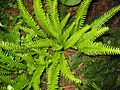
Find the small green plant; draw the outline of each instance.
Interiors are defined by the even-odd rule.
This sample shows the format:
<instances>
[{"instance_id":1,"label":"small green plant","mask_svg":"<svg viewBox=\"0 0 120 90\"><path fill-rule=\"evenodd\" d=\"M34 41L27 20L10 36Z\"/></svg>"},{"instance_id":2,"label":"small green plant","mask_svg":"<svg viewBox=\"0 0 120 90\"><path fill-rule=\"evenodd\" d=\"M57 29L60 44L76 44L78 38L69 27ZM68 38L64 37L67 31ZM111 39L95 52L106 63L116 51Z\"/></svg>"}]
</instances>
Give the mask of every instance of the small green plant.
<instances>
[{"instance_id":1,"label":"small green plant","mask_svg":"<svg viewBox=\"0 0 120 90\"><path fill-rule=\"evenodd\" d=\"M70 16L69 12L60 22L59 17L59 16L57 8L58 4L58 0L46 0L47 8L47 10L44 10L42 6L42 1L40 0L33 0L33 4L35 15L37 19L41 26L42 27L39 27L33 18L28 12L23 4L22 0L16 0L18 1L18 5L22 16L27 25L27 27L22 26L20 25L16 25L16 28L9 33L7 38L3 40L1 40L0 47L0 80L6 85L10 86L16 90L24 90L22 89L28 90L32 89L33 90L40 90L40 87L42 83L42 79L43 73L46 73L47 79L46 84L47 82L47 88L48 90L52 90L61 89L58 83L60 78L59 77L61 73L65 78L66 78L77 83L84 83L82 79L77 79L72 73L69 66L67 61L67 57L65 56L64 52L73 49L80 52L80 53L84 53L88 55L93 55L120 54L120 50L119 48L111 47L101 43L102 42L95 42L95 40L107 31L109 30L109 28L104 26L103 25L116 13L120 10L120 5L117 6L108 11L101 16L90 24L85 24L85 19L87 12L87 10L92 0L83 0L81 3L80 8L77 12L75 19L71 24L72 25L67 26L67 23ZM19 29L20 30L24 31L23 32L22 36L19 32ZM14 36L15 34L15 38L9 39Z\"/></svg>"}]
</instances>

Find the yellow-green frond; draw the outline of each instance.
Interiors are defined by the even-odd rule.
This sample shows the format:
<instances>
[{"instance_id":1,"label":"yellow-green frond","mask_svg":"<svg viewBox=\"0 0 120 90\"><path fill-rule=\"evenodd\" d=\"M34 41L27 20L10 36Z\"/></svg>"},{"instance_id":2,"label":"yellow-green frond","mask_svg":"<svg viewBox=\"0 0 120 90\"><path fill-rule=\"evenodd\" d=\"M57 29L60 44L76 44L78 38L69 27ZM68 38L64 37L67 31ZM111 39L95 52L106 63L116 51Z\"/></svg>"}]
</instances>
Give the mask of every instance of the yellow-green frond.
<instances>
[{"instance_id":1,"label":"yellow-green frond","mask_svg":"<svg viewBox=\"0 0 120 90\"><path fill-rule=\"evenodd\" d=\"M15 81L16 81L14 85L12 85L15 90L21 90L26 87L29 83L30 82L26 75L21 75L17 77L16 76Z\"/></svg>"},{"instance_id":2,"label":"yellow-green frond","mask_svg":"<svg viewBox=\"0 0 120 90\"><path fill-rule=\"evenodd\" d=\"M65 77L77 83L81 83L81 80L77 79L72 73L69 66L68 67L68 63L66 59L65 61L65 57L63 53L61 57L60 68L61 72L64 76Z\"/></svg>"},{"instance_id":3,"label":"yellow-green frond","mask_svg":"<svg viewBox=\"0 0 120 90\"><path fill-rule=\"evenodd\" d=\"M32 79L29 84L27 88L27 90L28 90L32 87L30 86L33 86L34 90L40 90L40 77L42 74L45 68L45 66L41 66L37 67L37 68L33 75Z\"/></svg>"},{"instance_id":4,"label":"yellow-green frond","mask_svg":"<svg viewBox=\"0 0 120 90\"><path fill-rule=\"evenodd\" d=\"M58 0L47 0L46 2L48 6L48 9L47 10L49 14L52 25L53 23L54 30L60 34L62 33L61 30L59 18L57 7L58 5Z\"/></svg>"},{"instance_id":5,"label":"yellow-green frond","mask_svg":"<svg viewBox=\"0 0 120 90\"><path fill-rule=\"evenodd\" d=\"M81 29L84 24L86 16L88 10L86 9L88 9L90 4L92 0L83 0L80 5L79 10L77 12L76 17L74 21L76 24L75 29L74 27L73 33L78 30Z\"/></svg>"},{"instance_id":6,"label":"yellow-green frond","mask_svg":"<svg viewBox=\"0 0 120 90\"><path fill-rule=\"evenodd\" d=\"M79 45L78 48L79 51L89 55L104 55L108 54L109 55L120 54L120 49L118 48L112 47L105 45L100 42L101 43L91 43L87 42L89 43L84 43L84 46L82 45L83 46Z\"/></svg>"},{"instance_id":7,"label":"yellow-green frond","mask_svg":"<svg viewBox=\"0 0 120 90\"><path fill-rule=\"evenodd\" d=\"M62 36L63 44L65 42L70 35L72 30L73 30L74 26L75 26L75 22L74 22L66 29L67 30L63 32L63 38Z\"/></svg>"},{"instance_id":8,"label":"yellow-green frond","mask_svg":"<svg viewBox=\"0 0 120 90\"><path fill-rule=\"evenodd\" d=\"M39 22L43 29L47 30L48 29L48 25L46 21L47 21L44 10L43 9L41 0L33 0L33 3L35 14Z\"/></svg>"},{"instance_id":9,"label":"yellow-green frond","mask_svg":"<svg viewBox=\"0 0 120 90\"><path fill-rule=\"evenodd\" d=\"M22 16L23 17L25 22L26 22L29 27L30 27L35 31L37 35L44 37L46 37L46 35L40 30L39 29L36 23L32 17L28 12L22 2L22 0L16 0L18 1L18 5Z\"/></svg>"},{"instance_id":10,"label":"yellow-green frond","mask_svg":"<svg viewBox=\"0 0 120 90\"><path fill-rule=\"evenodd\" d=\"M100 27L104 24L110 19L112 18L110 17L113 17L120 9L120 5L119 5L115 7L114 7L106 12L97 19L96 18L92 24L91 22L91 27L92 29L96 29Z\"/></svg>"},{"instance_id":11,"label":"yellow-green frond","mask_svg":"<svg viewBox=\"0 0 120 90\"><path fill-rule=\"evenodd\" d=\"M61 64L54 62L56 63L52 63L48 69L47 71L48 73L47 72L48 76L48 90L57 90L58 86L59 79L60 65Z\"/></svg>"},{"instance_id":12,"label":"yellow-green frond","mask_svg":"<svg viewBox=\"0 0 120 90\"><path fill-rule=\"evenodd\" d=\"M81 45L80 44L82 45L84 42L91 41L92 42L96 40L96 38L100 37L102 35L107 31L110 29L107 27L103 27L101 28L97 30L98 29L94 30L91 30L83 35L83 36L77 43L77 45Z\"/></svg>"},{"instance_id":13,"label":"yellow-green frond","mask_svg":"<svg viewBox=\"0 0 120 90\"><path fill-rule=\"evenodd\" d=\"M16 50L20 49L20 46L16 44L7 42L2 41L1 43L0 41L0 47L6 50Z\"/></svg>"},{"instance_id":14,"label":"yellow-green frond","mask_svg":"<svg viewBox=\"0 0 120 90\"><path fill-rule=\"evenodd\" d=\"M84 34L84 33L90 29L90 27L91 26L87 25L86 26L82 28L82 29L75 32L65 43L64 48L66 49L74 45Z\"/></svg>"},{"instance_id":15,"label":"yellow-green frond","mask_svg":"<svg viewBox=\"0 0 120 90\"><path fill-rule=\"evenodd\" d=\"M45 39L41 39L33 42L29 42L28 44L22 45L25 46L27 48L33 48L44 47L48 47L53 45L53 40Z\"/></svg>"},{"instance_id":16,"label":"yellow-green frond","mask_svg":"<svg viewBox=\"0 0 120 90\"><path fill-rule=\"evenodd\" d=\"M52 25L49 17L48 18L48 14L45 14L45 13L42 7L42 3L41 0L33 0L34 4L33 3L34 7L35 13L40 24L45 31L50 34L57 39L59 39L59 34L56 30L55 32L56 29L53 27L55 25ZM52 0L48 0L50 1ZM54 18L55 20L55 17Z\"/></svg>"},{"instance_id":17,"label":"yellow-green frond","mask_svg":"<svg viewBox=\"0 0 120 90\"><path fill-rule=\"evenodd\" d=\"M34 34L35 36L36 34L33 29L26 27L18 25L20 26L17 27L26 33L32 34L34 38Z\"/></svg>"},{"instance_id":18,"label":"yellow-green frond","mask_svg":"<svg viewBox=\"0 0 120 90\"><path fill-rule=\"evenodd\" d=\"M68 13L62 20L60 26L61 24L61 29L63 29L67 23L70 16L70 13Z\"/></svg>"}]
</instances>

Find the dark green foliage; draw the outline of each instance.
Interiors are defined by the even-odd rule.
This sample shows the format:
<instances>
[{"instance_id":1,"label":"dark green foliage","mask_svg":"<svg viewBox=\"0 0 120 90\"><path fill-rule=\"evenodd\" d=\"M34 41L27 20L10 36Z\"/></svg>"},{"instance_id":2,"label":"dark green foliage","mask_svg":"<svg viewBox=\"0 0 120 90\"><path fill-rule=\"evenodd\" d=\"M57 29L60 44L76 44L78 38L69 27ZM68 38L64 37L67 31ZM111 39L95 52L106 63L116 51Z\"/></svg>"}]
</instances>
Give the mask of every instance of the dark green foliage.
<instances>
[{"instance_id":1,"label":"dark green foliage","mask_svg":"<svg viewBox=\"0 0 120 90\"><path fill-rule=\"evenodd\" d=\"M80 77L88 81L86 82L88 83L84 83L83 86L84 90L89 90L87 89L92 90L116 90L117 82L116 82L118 77L117 72L118 65L118 61L119 59L116 60L114 56L114 58L112 58L109 56L90 56L82 55L78 53L74 53L70 59L69 63L72 70L78 78L79 77ZM95 87L96 86L100 89L95 89ZM75 85L78 86L79 89L79 85Z\"/></svg>"},{"instance_id":2,"label":"dark green foliage","mask_svg":"<svg viewBox=\"0 0 120 90\"><path fill-rule=\"evenodd\" d=\"M17 0L19 9L24 20L27 25L28 26L23 26L19 24L16 25L15 29L11 30L7 33L5 34L6 38L5 39L1 39L0 48L0 66L1 70L0 75L0 80L6 85L10 85L16 90L25 90L23 89L29 90L31 89L36 90L40 90L41 84L43 83L41 79L44 73L48 73L46 74L47 80L48 90L55 90L59 88L60 88L59 83L59 77L61 73L65 78L66 78L78 84L84 83L84 80L75 78L75 77L71 71L67 60L68 60L64 53L66 51L73 49L80 52L80 53L84 53L90 55L116 54L120 54L120 52L119 48L111 47L94 41L108 30L110 28L103 26L106 21L110 19L113 15L119 11L120 7L120 5L117 6L112 9L99 18L95 20L92 24L86 25L85 22L85 17L87 13L87 10L92 0L84 0L82 1L80 6L81 10L78 10L74 21L67 27L68 20L70 16L69 12L61 21L59 18L58 10L57 8L58 4L58 0L46 0L47 7L45 11L43 8L43 4L41 0L33 0L33 4L35 15L37 19L41 26L41 28L39 28L32 15L30 15L26 9L22 0ZM21 36L19 31L25 32Z\"/></svg>"}]
</instances>

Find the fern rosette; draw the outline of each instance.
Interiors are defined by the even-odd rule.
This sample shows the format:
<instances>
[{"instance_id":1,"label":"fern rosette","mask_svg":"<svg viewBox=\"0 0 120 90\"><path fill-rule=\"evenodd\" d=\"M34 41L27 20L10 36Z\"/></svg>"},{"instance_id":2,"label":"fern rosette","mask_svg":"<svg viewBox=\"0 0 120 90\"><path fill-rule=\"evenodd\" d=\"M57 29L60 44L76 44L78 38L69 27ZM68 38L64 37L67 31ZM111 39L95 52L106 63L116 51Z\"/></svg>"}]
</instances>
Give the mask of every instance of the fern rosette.
<instances>
[{"instance_id":1,"label":"fern rosette","mask_svg":"<svg viewBox=\"0 0 120 90\"><path fill-rule=\"evenodd\" d=\"M83 0L80 5L80 9L78 10L75 18L73 22L68 26L67 24L70 17L70 13L69 13L61 20L60 20L58 12L58 0L46 0L47 7L44 11L42 4L43 5L42 1L40 0L33 0L33 4L35 15L37 19L41 26L41 28L39 28L33 17L28 12L23 4L22 0L17 0L20 11L21 14L28 27L26 27L18 25L16 27L24 32L25 34L20 37L20 35L18 36L19 42L19 43L12 42L8 41L4 41L0 44L1 50L0 61L4 66L0 65L0 67L5 69L8 73L5 73L6 77L3 77L1 72L0 75L0 80L4 80L2 81L8 80L9 82L8 84L12 85L15 90L22 90L26 88L25 90L30 90L31 88L34 90L40 90L40 85L42 82L41 78L42 78L44 72L48 73L47 74L47 80L48 90L55 90L59 88L59 85L58 85L60 73L66 78L67 78L76 83L82 83L82 80L75 78L70 69L67 61L67 57L65 57L64 51L68 50L73 49L80 52L80 53L84 53L90 55L95 55L116 54L120 54L120 49L118 48L112 47L105 45L100 42L95 42L95 40L109 30L109 28L104 26L103 25L116 13L120 10L120 5L117 6L108 11L95 20L90 24L85 24L85 20L87 12L87 10L92 0ZM27 71L25 72L20 72L20 73L19 77L15 78L15 82L9 81L10 77L8 77L9 71L9 70L15 72L17 69L17 74L20 70ZM18 85L17 87L15 83L19 84L20 83L20 85ZM7 61L8 58L10 62L5 62ZM6 65L7 63L7 67L3 67ZM25 83L23 83L23 80L25 80ZM4 74L4 69L3 72Z\"/></svg>"}]
</instances>

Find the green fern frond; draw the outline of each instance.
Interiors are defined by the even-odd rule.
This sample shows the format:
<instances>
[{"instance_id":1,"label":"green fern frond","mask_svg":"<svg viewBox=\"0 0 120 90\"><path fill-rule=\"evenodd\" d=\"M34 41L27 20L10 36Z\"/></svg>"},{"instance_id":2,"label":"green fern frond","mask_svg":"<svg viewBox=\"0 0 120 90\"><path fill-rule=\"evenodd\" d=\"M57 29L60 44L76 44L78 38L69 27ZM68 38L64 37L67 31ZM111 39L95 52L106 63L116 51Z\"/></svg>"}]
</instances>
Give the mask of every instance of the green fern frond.
<instances>
[{"instance_id":1,"label":"green fern frond","mask_svg":"<svg viewBox=\"0 0 120 90\"><path fill-rule=\"evenodd\" d=\"M0 68L0 75L7 75L11 73L7 70L3 70L5 69Z\"/></svg>"},{"instance_id":2,"label":"green fern frond","mask_svg":"<svg viewBox=\"0 0 120 90\"><path fill-rule=\"evenodd\" d=\"M52 66L51 64L48 70L47 69L48 75L48 90L57 90L58 86L59 76L60 68L60 64L56 63L52 63Z\"/></svg>"},{"instance_id":3,"label":"green fern frond","mask_svg":"<svg viewBox=\"0 0 120 90\"><path fill-rule=\"evenodd\" d=\"M36 34L33 29L32 29L22 26L18 25L20 26L17 26L17 27L26 33L33 34L31 35L36 35Z\"/></svg>"},{"instance_id":4,"label":"green fern frond","mask_svg":"<svg viewBox=\"0 0 120 90\"><path fill-rule=\"evenodd\" d=\"M48 6L47 10L49 14L50 19L55 31L59 33L60 34L61 34L61 30L60 25L59 17L57 8L58 4L58 0L52 0L54 1L50 0L47 0L46 2Z\"/></svg>"},{"instance_id":5,"label":"green fern frond","mask_svg":"<svg viewBox=\"0 0 120 90\"><path fill-rule=\"evenodd\" d=\"M24 45L28 48L34 48L43 47L47 47L52 46L54 42L52 41L54 40L46 39L42 39L32 42L29 43Z\"/></svg>"},{"instance_id":6,"label":"green fern frond","mask_svg":"<svg viewBox=\"0 0 120 90\"><path fill-rule=\"evenodd\" d=\"M61 29L63 29L67 23L70 16L70 13L68 13L62 20L60 26L61 24Z\"/></svg>"},{"instance_id":7,"label":"green fern frond","mask_svg":"<svg viewBox=\"0 0 120 90\"><path fill-rule=\"evenodd\" d=\"M34 5L33 3L34 7L35 14L37 18L40 23L40 25L41 25L43 29L47 30L48 28L47 22L45 21L47 21L46 18L45 13L42 7L42 3L41 0L33 0Z\"/></svg>"},{"instance_id":8,"label":"green fern frond","mask_svg":"<svg viewBox=\"0 0 120 90\"><path fill-rule=\"evenodd\" d=\"M12 69L4 64L0 63L0 68L11 71L15 71L17 69Z\"/></svg>"},{"instance_id":9,"label":"green fern frond","mask_svg":"<svg viewBox=\"0 0 120 90\"><path fill-rule=\"evenodd\" d=\"M5 83L10 85L14 85L15 84L14 80L11 80L11 77L7 75L0 75L0 81L4 82Z\"/></svg>"},{"instance_id":10,"label":"green fern frond","mask_svg":"<svg viewBox=\"0 0 120 90\"><path fill-rule=\"evenodd\" d=\"M27 76L23 75L18 76L15 80L15 84L13 86L14 89L17 90L23 90L29 83L29 78L28 80Z\"/></svg>"},{"instance_id":11,"label":"green fern frond","mask_svg":"<svg viewBox=\"0 0 120 90\"><path fill-rule=\"evenodd\" d=\"M83 1L80 6L78 11L77 12L76 17L74 23L75 21L76 25L73 31L73 33L76 33L74 32L80 29L81 29L84 24L86 17L87 12L90 4L92 0L83 0Z\"/></svg>"},{"instance_id":12,"label":"green fern frond","mask_svg":"<svg viewBox=\"0 0 120 90\"><path fill-rule=\"evenodd\" d=\"M65 42L70 35L72 30L73 30L74 26L75 26L75 22L74 22L65 30L67 31L64 31L62 38L64 44Z\"/></svg>"},{"instance_id":13,"label":"green fern frond","mask_svg":"<svg viewBox=\"0 0 120 90\"><path fill-rule=\"evenodd\" d=\"M81 83L81 80L77 79L72 73L68 64L67 60L65 60L65 57L63 53L61 56L60 69L62 74L67 78L77 83Z\"/></svg>"},{"instance_id":14,"label":"green fern frond","mask_svg":"<svg viewBox=\"0 0 120 90\"><path fill-rule=\"evenodd\" d=\"M86 39L87 38L91 41L95 41L96 39L102 35L107 31L110 29L107 27L103 27L97 30L91 30L88 34L87 32L85 36L84 34L84 38L86 35Z\"/></svg>"},{"instance_id":15,"label":"green fern frond","mask_svg":"<svg viewBox=\"0 0 120 90\"><path fill-rule=\"evenodd\" d=\"M42 27L45 31L50 33L50 34L58 39L59 35L54 29L52 25L51 24L50 20L49 20L47 16L46 18L44 11L42 7L42 3L41 0L36 0L32 1L34 2L34 7L35 13L37 17L37 18L40 23Z\"/></svg>"},{"instance_id":16,"label":"green fern frond","mask_svg":"<svg viewBox=\"0 0 120 90\"><path fill-rule=\"evenodd\" d=\"M110 29L107 27L103 27L101 28L97 30L97 29L95 30L91 30L83 35L83 37L78 41L76 45L79 45L77 46L82 45L85 43L83 42L91 41L92 41L92 42L96 40L96 38L100 37L102 35L107 31Z\"/></svg>"},{"instance_id":17,"label":"green fern frond","mask_svg":"<svg viewBox=\"0 0 120 90\"><path fill-rule=\"evenodd\" d=\"M49 55L50 54L46 53L46 49L38 50L34 49L35 52L39 55L38 59L35 60L36 66L38 67L40 65L45 65L46 64L45 61L45 57Z\"/></svg>"},{"instance_id":18,"label":"green fern frond","mask_svg":"<svg viewBox=\"0 0 120 90\"><path fill-rule=\"evenodd\" d=\"M54 26L57 32L59 32L59 36L60 35L62 34L62 30L60 26L60 22L58 12L58 7L57 9L58 4L58 0L54 0L53 3L53 12L54 18L53 16L54 21L54 25L56 26Z\"/></svg>"},{"instance_id":19,"label":"green fern frond","mask_svg":"<svg viewBox=\"0 0 120 90\"><path fill-rule=\"evenodd\" d=\"M40 30L39 29L36 23L32 17L25 8L22 2L22 0L16 0L18 1L18 5L23 18L24 18L24 19L27 24L28 26L29 24L29 28L30 27L34 30L37 35L44 37L46 37L45 33L44 35L43 32Z\"/></svg>"},{"instance_id":20,"label":"green fern frond","mask_svg":"<svg viewBox=\"0 0 120 90\"><path fill-rule=\"evenodd\" d=\"M84 46L79 45L78 49L80 52L84 52L85 54L92 55L104 55L108 54L109 55L120 54L120 49L119 48L111 47L107 45L105 45L100 42L101 43L95 43L97 42L93 43L89 42L91 43L87 42L89 43L84 43Z\"/></svg>"},{"instance_id":21,"label":"green fern frond","mask_svg":"<svg viewBox=\"0 0 120 90\"><path fill-rule=\"evenodd\" d=\"M6 64L9 68L12 68L17 70L26 68L27 67L23 64L16 60L14 60L14 57L5 55L6 54L0 53L0 61L2 64Z\"/></svg>"},{"instance_id":22,"label":"green fern frond","mask_svg":"<svg viewBox=\"0 0 120 90\"><path fill-rule=\"evenodd\" d=\"M32 80L31 79L29 86L28 84L27 90L28 90L32 87L30 86L33 86L34 90L40 90L40 78L45 68L45 66L41 66L37 67L37 68L33 75Z\"/></svg>"},{"instance_id":23,"label":"green fern frond","mask_svg":"<svg viewBox=\"0 0 120 90\"><path fill-rule=\"evenodd\" d=\"M20 49L20 46L13 43L6 42L2 41L0 44L0 47L6 50L15 50Z\"/></svg>"},{"instance_id":24,"label":"green fern frond","mask_svg":"<svg viewBox=\"0 0 120 90\"><path fill-rule=\"evenodd\" d=\"M55 52L53 56L50 60L51 62L48 69L47 70L48 86L48 90L56 90L58 87L58 81L59 77L58 77L60 70L59 59L60 61L60 52Z\"/></svg>"},{"instance_id":25,"label":"green fern frond","mask_svg":"<svg viewBox=\"0 0 120 90\"><path fill-rule=\"evenodd\" d=\"M110 19L112 18L110 17L113 17L120 9L120 5L119 5L115 7L114 7L103 14L97 19L96 18L92 24L91 22L91 27L92 29L96 29L102 26Z\"/></svg>"},{"instance_id":26,"label":"green fern frond","mask_svg":"<svg viewBox=\"0 0 120 90\"><path fill-rule=\"evenodd\" d=\"M90 27L91 26L87 25L80 30L75 32L65 43L64 48L66 49L72 46L82 37L84 33L90 29Z\"/></svg>"}]
</instances>

